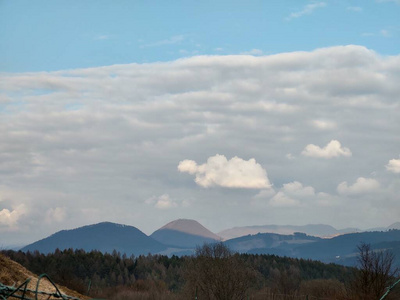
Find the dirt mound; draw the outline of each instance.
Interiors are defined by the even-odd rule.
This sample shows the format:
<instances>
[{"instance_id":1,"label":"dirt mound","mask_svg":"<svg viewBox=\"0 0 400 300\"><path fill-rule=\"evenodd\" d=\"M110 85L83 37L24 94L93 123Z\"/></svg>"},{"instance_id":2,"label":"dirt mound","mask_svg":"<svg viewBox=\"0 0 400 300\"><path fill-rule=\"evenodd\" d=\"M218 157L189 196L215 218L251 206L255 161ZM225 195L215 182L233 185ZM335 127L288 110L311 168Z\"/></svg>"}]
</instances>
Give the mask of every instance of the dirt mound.
<instances>
[{"instance_id":1,"label":"dirt mound","mask_svg":"<svg viewBox=\"0 0 400 300\"><path fill-rule=\"evenodd\" d=\"M37 281L39 276L34 274L19 264L15 262L1 254L0 255L0 283L7 286L12 286L17 287L24 282L29 278L31 279L28 285L28 289L36 290ZM48 280L44 278L40 282L39 290L48 293L56 293L56 290L52 284ZM89 298L67 288L62 286L56 285L62 294L81 299L89 299ZM43 297L38 297L43 299L47 299L49 297L43 295Z\"/></svg>"}]
</instances>

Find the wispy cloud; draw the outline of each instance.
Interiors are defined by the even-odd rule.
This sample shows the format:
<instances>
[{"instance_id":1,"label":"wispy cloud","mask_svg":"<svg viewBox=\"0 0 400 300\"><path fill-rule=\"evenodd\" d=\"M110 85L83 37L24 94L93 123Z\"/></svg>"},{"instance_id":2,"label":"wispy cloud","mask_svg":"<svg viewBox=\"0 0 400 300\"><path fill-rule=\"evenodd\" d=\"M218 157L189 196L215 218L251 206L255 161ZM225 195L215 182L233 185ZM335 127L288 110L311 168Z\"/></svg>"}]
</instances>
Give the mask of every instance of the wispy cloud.
<instances>
[{"instance_id":1,"label":"wispy cloud","mask_svg":"<svg viewBox=\"0 0 400 300\"><path fill-rule=\"evenodd\" d=\"M391 36L389 31L385 29L383 29L380 31L380 35L384 37L390 37Z\"/></svg>"},{"instance_id":2,"label":"wispy cloud","mask_svg":"<svg viewBox=\"0 0 400 300\"><path fill-rule=\"evenodd\" d=\"M355 6L351 6L347 7L348 12L349 11L356 12L361 12L363 9L361 7Z\"/></svg>"},{"instance_id":3,"label":"wispy cloud","mask_svg":"<svg viewBox=\"0 0 400 300\"><path fill-rule=\"evenodd\" d=\"M400 0L377 0L376 2L380 3L389 2L394 2L392 3L400 4Z\"/></svg>"},{"instance_id":4,"label":"wispy cloud","mask_svg":"<svg viewBox=\"0 0 400 300\"><path fill-rule=\"evenodd\" d=\"M289 21L289 20L301 17L305 15L308 15L313 13L317 8L321 8L326 6L326 3L324 2L317 2L315 3L309 4L305 6L304 7L302 10L295 12L291 13L288 17L285 18L285 20Z\"/></svg>"},{"instance_id":5,"label":"wispy cloud","mask_svg":"<svg viewBox=\"0 0 400 300\"><path fill-rule=\"evenodd\" d=\"M110 36L108 35L98 35L94 37L94 40L106 40L110 39Z\"/></svg>"},{"instance_id":6,"label":"wispy cloud","mask_svg":"<svg viewBox=\"0 0 400 300\"><path fill-rule=\"evenodd\" d=\"M162 40L151 43L145 44L140 47L157 47L167 45L177 44L181 42L185 39L184 35L176 35L166 39Z\"/></svg>"},{"instance_id":7,"label":"wispy cloud","mask_svg":"<svg viewBox=\"0 0 400 300\"><path fill-rule=\"evenodd\" d=\"M259 49L251 49L253 50L242 52L241 54L245 55L249 55L258 56L263 55L263 51Z\"/></svg>"},{"instance_id":8,"label":"wispy cloud","mask_svg":"<svg viewBox=\"0 0 400 300\"><path fill-rule=\"evenodd\" d=\"M386 29L382 29L378 32L368 32L362 33L362 36L365 37L379 37L390 38L392 36L389 30Z\"/></svg>"}]
</instances>

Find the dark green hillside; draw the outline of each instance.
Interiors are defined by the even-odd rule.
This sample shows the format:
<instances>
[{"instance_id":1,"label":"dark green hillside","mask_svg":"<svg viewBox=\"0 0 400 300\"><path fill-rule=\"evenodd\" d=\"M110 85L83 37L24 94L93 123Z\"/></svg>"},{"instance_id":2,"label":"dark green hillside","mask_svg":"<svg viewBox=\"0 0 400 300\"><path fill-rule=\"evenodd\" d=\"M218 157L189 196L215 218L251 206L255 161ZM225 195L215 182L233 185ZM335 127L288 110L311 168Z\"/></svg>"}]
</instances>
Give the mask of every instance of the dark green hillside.
<instances>
[{"instance_id":1,"label":"dark green hillside","mask_svg":"<svg viewBox=\"0 0 400 300\"><path fill-rule=\"evenodd\" d=\"M26 246L21 249L23 252L36 250L42 253L49 253L54 252L57 248L62 250L71 248L74 249L82 249L86 251L97 250L104 253L110 253L115 250L121 253L125 253L128 255L138 255L152 253L157 253L166 249L166 246L146 235L138 229L134 227L107 222L86 226L71 230L64 230L56 233L46 238Z\"/></svg>"},{"instance_id":2,"label":"dark green hillside","mask_svg":"<svg viewBox=\"0 0 400 300\"><path fill-rule=\"evenodd\" d=\"M400 230L390 230L383 232L367 232L347 234L330 239L323 239L315 243L311 244L300 245L294 249L294 256L310 259L320 260L324 262L332 262L349 264L354 265L357 252L357 246L361 243L371 244L372 248L377 248L376 244L387 242L396 242L400 241Z\"/></svg>"},{"instance_id":3,"label":"dark green hillside","mask_svg":"<svg viewBox=\"0 0 400 300\"><path fill-rule=\"evenodd\" d=\"M191 234L180 231L168 229L159 229L149 236L165 245L176 248L190 248L192 249L205 243L213 243L217 242L217 240L210 238L205 237Z\"/></svg>"},{"instance_id":4,"label":"dark green hillside","mask_svg":"<svg viewBox=\"0 0 400 300\"><path fill-rule=\"evenodd\" d=\"M264 254L268 254L287 255L291 256L292 252L291 249L303 244L314 243L321 240L319 237L309 236L303 233L296 233L292 235L285 235L270 233L260 233L255 235L249 235L225 241L225 243L228 247L234 251L243 253Z\"/></svg>"}]
</instances>

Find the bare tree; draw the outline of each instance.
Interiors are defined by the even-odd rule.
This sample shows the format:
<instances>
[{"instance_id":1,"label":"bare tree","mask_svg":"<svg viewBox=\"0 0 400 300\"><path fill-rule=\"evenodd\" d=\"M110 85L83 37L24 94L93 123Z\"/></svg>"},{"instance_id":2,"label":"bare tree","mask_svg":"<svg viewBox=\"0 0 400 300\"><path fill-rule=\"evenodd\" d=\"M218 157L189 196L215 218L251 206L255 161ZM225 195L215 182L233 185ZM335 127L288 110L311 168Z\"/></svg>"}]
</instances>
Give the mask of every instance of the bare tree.
<instances>
[{"instance_id":1,"label":"bare tree","mask_svg":"<svg viewBox=\"0 0 400 300\"><path fill-rule=\"evenodd\" d=\"M234 254L222 243L207 244L196 249L196 254L187 265L186 277L187 287L192 295L197 294L199 299L220 300L228 300L245 299L246 292L253 283L256 277L255 272L248 268L240 258L238 254Z\"/></svg>"},{"instance_id":2,"label":"bare tree","mask_svg":"<svg viewBox=\"0 0 400 300\"><path fill-rule=\"evenodd\" d=\"M353 293L357 295L354 299L379 299L385 293L386 289L393 281L399 269L394 267L394 255L388 251L375 251L371 250L371 245L363 243L358 246L359 253L358 260L358 267L359 269L352 287Z\"/></svg>"}]
</instances>

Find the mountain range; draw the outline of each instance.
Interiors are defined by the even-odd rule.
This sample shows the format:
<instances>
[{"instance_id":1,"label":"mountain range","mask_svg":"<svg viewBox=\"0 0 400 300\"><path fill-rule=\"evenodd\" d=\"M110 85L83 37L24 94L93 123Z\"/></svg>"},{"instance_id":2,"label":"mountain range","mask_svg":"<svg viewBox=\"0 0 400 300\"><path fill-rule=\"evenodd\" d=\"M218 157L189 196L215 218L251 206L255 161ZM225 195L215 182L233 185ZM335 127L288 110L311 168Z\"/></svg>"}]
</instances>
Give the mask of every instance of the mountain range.
<instances>
[{"instance_id":1,"label":"mountain range","mask_svg":"<svg viewBox=\"0 0 400 300\"><path fill-rule=\"evenodd\" d=\"M212 232L194 220L179 219L165 225L148 236L135 227L107 222L82 227L70 230L62 230L48 237L23 247L21 251L38 251L44 253L53 252L57 249L82 249L86 251L96 250L110 253L115 250L128 255L145 255L149 254L178 255L192 255L196 247L208 243L218 242L227 237L250 231L258 230L257 234L249 234L224 240L224 242L232 251L253 254L268 254L318 260L328 263L333 262L345 265L354 265L356 260L358 250L357 246L362 242L370 244L373 249L382 250L390 250L396 254L400 264L400 230L396 230L400 223L393 224L381 231L367 232L356 232L355 228L341 231L328 225L282 226L274 225L239 227L226 230L220 233L223 237ZM276 231L281 233L269 232L260 233L265 230ZM353 229L352 233L340 233ZM321 238L327 236L335 236L331 238Z\"/></svg>"}]
</instances>

